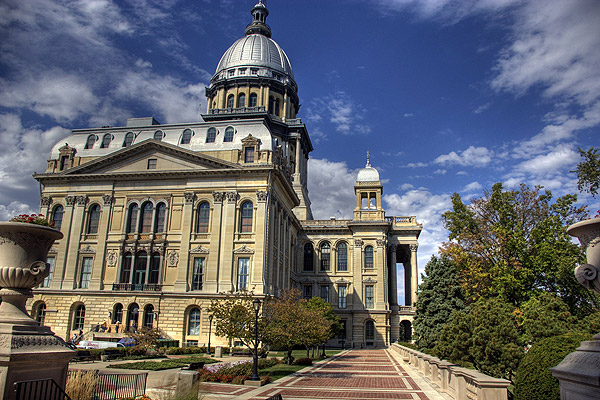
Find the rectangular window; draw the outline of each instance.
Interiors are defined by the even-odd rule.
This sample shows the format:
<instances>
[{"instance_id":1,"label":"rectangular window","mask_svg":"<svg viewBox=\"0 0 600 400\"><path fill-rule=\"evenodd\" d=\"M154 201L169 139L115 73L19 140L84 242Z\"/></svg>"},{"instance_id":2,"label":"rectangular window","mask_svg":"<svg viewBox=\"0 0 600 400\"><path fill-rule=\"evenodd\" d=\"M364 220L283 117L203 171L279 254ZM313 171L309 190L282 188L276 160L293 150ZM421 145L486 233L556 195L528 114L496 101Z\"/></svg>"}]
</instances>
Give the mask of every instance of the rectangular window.
<instances>
[{"instance_id":1,"label":"rectangular window","mask_svg":"<svg viewBox=\"0 0 600 400\"><path fill-rule=\"evenodd\" d=\"M303 298L308 300L312 298L312 285L307 285L303 286Z\"/></svg>"},{"instance_id":2,"label":"rectangular window","mask_svg":"<svg viewBox=\"0 0 600 400\"><path fill-rule=\"evenodd\" d=\"M195 257L193 260L192 286L192 290L202 290L203 286L203 278L204 266L205 258Z\"/></svg>"},{"instance_id":3,"label":"rectangular window","mask_svg":"<svg viewBox=\"0 0 600 400\"><path fill-rule=\"evenodd\" d=\"M329 286L321 286L320 289L321 294L320 297L327 302L329 302Z\"/></svg>"},{"instance_id":4,"label":"rectangular window","mask_svg":"<svg viewBox=\"0 0 600 400\"><path fill-rule=\"evenodd\" d=\"M69 156L65 155L64 155L60 157L60 169L61 171L66 169L68 165L69 160Z\"/></svg>"},{"instance_id":5,"label":"rectangular window","mask_svg":"<svg viewBox=\"0 0 600 400\"><path fill-rule=\"evenodd\" d=\"M81 264L81 271L79 288L89 288L89 283L91 279L93 261L93 257L83 257Z\"/></svg>"},{"instance_id":6,"label":"rectangular window","mask_svg":"<svg viewBox=\"0 0 600 400\"><path fill-rule=\"evenodd\" d=\"M365 286L365 307L369 309L375 308L374 307L374 286L372 285L369 285Z\"/></svg>"},{"instance_id":7,"label":"rectangular window","mask_svg":"<svg viewBox=\"0 0 600 400\"><path fill-rule=\"evenodd\" d=\"M238 258L238 270L237 291L243 291L248 289L248 276L249 262L249 258Z\"/></svg>"},{"instance_id":8,"label":"rectangular window","mask_svg":"<svg viewBox=\"0 0 600 400\"><path fill-rule=\"evenodd\" d=\"M246 147L244 150L244 162L247 163L254 163L254 147Z\"/></svg>"},{"instance_id":9,"label":"rectangular window","mask_svg":"<svg viewBox=\"0 0 600 400\"><path fill-rule=\"evenodd\" d=\"M54 270L55 262L55 257L49 257L47 258L47 262L49 265L49 269L50 273L49 273L48 277L46 277L40 286L41 287L49 287L51 282Z\"/></svg>"},{"instance_id":10,"label":"rectangular window","mask_svg":"<svg viewBox=\"0 0 600 400\"><path fill-rule=\"evenodd\" d=\"M157 167L157 159L148 159L147 169L156 169Z\"/></svg>"},{"instance_id":11,"label":"rectangular window","mask_svg":"<svg viewBox=\"0 0 600 400\"><path fill-rule=\"evenodd\" d=\"M347 305L347 290L346 286L339 286L338 289L338 308L343 309L345 309Z\"/></svg>"},{"instance_id":12,"label":"rectangular window","mask_svg":"<svg viewBox=\"0 0 600 400\"><path fill-rule=\"evenodd\" d=\"M341 325L341 328L338 335L338 339L343 340L345 340L347 336L346 337L347 326L347 322L346 320L342 320L340 321Z\"/></svg>"}]
</instances>

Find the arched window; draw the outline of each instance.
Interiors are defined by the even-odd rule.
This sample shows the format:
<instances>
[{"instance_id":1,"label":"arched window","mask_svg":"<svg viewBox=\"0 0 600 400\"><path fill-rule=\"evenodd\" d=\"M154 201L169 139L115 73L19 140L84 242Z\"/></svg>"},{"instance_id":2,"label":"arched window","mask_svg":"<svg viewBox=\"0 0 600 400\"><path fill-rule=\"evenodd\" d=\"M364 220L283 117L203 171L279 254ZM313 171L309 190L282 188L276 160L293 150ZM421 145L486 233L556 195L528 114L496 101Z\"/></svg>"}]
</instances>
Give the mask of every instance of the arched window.
<instances>
[{"instance_id":1,"label":"arched window","mask_svg":"<svg viewBox=\"0 0 600 400\"><path fill-rule=\"evenodd\" d=\"M229 127L225 129L224 142L232 142L234 137L234 129L233 127Z\"/></svg>"},{"instance_id":2,"label":"arched window","mask_svg":"<svg viewBox=\"0 0 600 400\"><path fill-rule=\"evenodd\" d=\"M151 232L152 226L153 208L153 204L150 202L145 202L142 206L141 212L140 225L140 233L147 233Z\"/></svg>"},{"instance_id":3,"label":"arched window","mask_svg":"<svg viewBox=\"0 0 600 400\"><path fill-rule=\"evenodd\" d=\"M138 324L139 308L138 304L137 303L133 303L128 306L127 323L126 330L129 331L137 331Z\"/></svg>"},{"instance_id":4,"label":"arched window","mask_svg":"<svg viewBox=\"0 0 600 400\"><path fill-rule=\"evenodd\" d=\"M313 271L314 267L313 265L314 261L314 249L312 243L309 242L304 245L304 251L303 270L306 271Z\"/></svg>"},{"instance_id":5,"label":"arched window","mask_svg":"<svg viewBox=\"0 0 600 400\"><path fill-rule=\"evenodd\" d=\"M210 128L209 128L207 132L206 143L214 143L216 139L216 128L212 127Z\"/></svg>"},{"instance_id":6,"label":"arched window","mask_svg":"<svg viewBox=\"0 0 600 400\"><path fill-rule=\"evenodd\" d=\"M90 234L96 234L98 233L98 229L100 217L100 206L97 204L95 204L90 207L89 212L88 218L87 233Z\"/></svg>"},{"instance_id":7,"label":"arched window","mask_svg":"<svg viewBox=\"0 0 600 400\"><path fill-rule=\"evenodd\" d=\"M240 228L240 232L252 232L253 228L253 202L247 201L241 204L241 209Z\"/></svg>"},{"instance_id":8,"label":"arched window","mask_svg":"<svg viewBox=\"0 0 600 400\"><path fill-rule=\"evenodd\" d=\"M161 260L160 253L156 252L154 252L151 257L150 270L148 281L149 284L158 284L159 282L160 269L161 265Z\"/></svg>"},{"instance_id":9,"label":"arched window","mask_svg":"<svg viewBox=\"0 0 600 400\"><path fill-rule=\"evenodd\" d=\"M157 205L156 209L155 220L154 232L157 233L161 233L165 231L166 208L166 204L165 204L161 202Z\"/></svg>"},{"instance_id":10,"label":"arched window","mask_svg":"<svg viewBox=\"0 0 600 400\"><path fill-rule=\"evenodd\" d=\"M53 209L51 220L53 224L55 229L59 230L61 229L64 211L64 209L62 205L58 205Z\"/></svg>"},{"instance_id":11,"label":"arched window","mask_svg":"<svg viewBox=\"0 0 600 400\"><path fill-rule=\"evenodd\" d=\"M145 306L144 311L143 326L146 328L151 329L153 328L154 316L154 309L153 305L149 304Z\"/></svg>"},{"instance_id":12,"label":"arched window","mask_svg":"<svg viewBox=\"0 0 600 400\"><path fill-rule=\"evenodd\" d=\"M344 241L338 245L337 250L337 267L338 271L347 271L348 269L347 256L347 245Z\"/></svg>"},{"instance_id":13,"label":"arched window","mask_svg":"<svg viewBox=\"0 0 600 400\"><path fill-rule=\"evenodd\" d=\"M242 94L239 94L238 99L238 108L242 108L246 106L246 96L243 92Z\"/></svg>"},{"instance_id":14,"label":"arched window","mask_svg":"<svg viewBox=\"0 0 600 400\"><path fill-rule=\"evenodd\" d=\"M43 326L45 321L46 309L46 305L43 301L37 305L35 312L35 319L39 326Z\"/></svg>"},{"instance_id":15,"label":"arched window","mask_svg":"<svg viewBox=\"0 0 600 400\"><path fill-rule=\"evenodd\" d=\"M130 282L130 278L132 263L132 255L130 252L126 252L123 257L120 278L120 283L122 283L126 284Z\"/></svg>"},{"instance_id":16,"label":"arched window","mask_svg":"<svg viewBox=\"0 0 600 400\"><path fill-rule=\"evenodd\" d=\"M227 108L233 108L234 106L234 95L230 94L227 99Z\"/></svg>"},{"instance_id":17,"label":"arched window","mask_svg":"<svg viewBox=\"0 0 600 400\"><path fill-rule=\"evenodd\" d=\"M199 233L207 233L209 230L210 206L208 202L201 202L198 207L197 217L196 232Z\"/></svg>"},{"instance_id":18,"label":"arched window","mask_svg":"<svg viewBox=\"0 0 600 400\"><path fill-rule=\"evenodd\" d=\"M374 267L373 258L373 247L371 246L366 246L364 252L365 263L364 266L366 268L372 268Z\"/></svg>"},{"instance_id":19,"label":"arched window","mask_svg":"<svg viewBox=\"0 0 600 400\"><path fill-rule=\"evenodd\" d=\"M139 251L136 256L134 273L133 280L133 284L141 287L145 284L146 274L147 260L148 256L145 251Z\"/></svg>"},{"instance_id":20,"label":"arched window","mask_svg":"<svg viewBox=\"0 0 600 400\"><path fill-rule=\"evenodd\" d=\"M256 93L251 93L249 99L249 107L256 107L257 105L257 98L258 98Z\"/></svg>"},{"instance_id":21,"label":"arched window","mask_svg":"<svg viewBox=\"0 0 600 400\"><path fill-rule=\"evenodd\" d=\"M112 322L113 324L117 322L122 323L123 321L123 305L120 303L118 303L114 305L113 309L112 318Z\"/></svg>"},{"instance_id":22,"label":"arched window","mask_svg":"<svg viewBox=\"0 0 600 400\"><path fill-rule=\"evenodd\" d=\"M92 134L88 136L84 149L92 149L95 143L96 139L96 135Z\"/></svg>"},{"instance_id":23,"label":"arched window","mask_svg":"<svg viewBox=\"0 0 600 400\"><path fill-rule=\"evenodd\" d=\"M159 130L154 133L154 139L159 141L163 141L162 140L164 136L164 133L160 130Z\"/></svg>"},{"instance_id":24,"label":"arched window","mask_svg":"<svg viewBox=\"0 0 600 400\"><path fill-rule=\"evenodd\" d=\"M82 330L84 329L85 317L85 307L82 303L76 307L74 314L73 325L73 330Z\"/></svg>"},{"instance_id":25,"label":"arched window","mask_svg":"<svg viewBox=\"0 0 600 400\"><path fill-rule=\"evenodd\" d=\"M126 147L131 146L132 143L134 139L134 135L133 132L128 132L125 136L124 141L122 147Z\"/></svg>"},{"instance_id":26,"label":"arched window","mask_svg":"<svg viewBox=\"0 0 600 400\"><path fill-rule=\"evenodd\" d=\"M187 334L190 335L199 335L200 333L200 321L201 314L200 309L195 307L190 310L188 318L188 329Z\"/></svg>"},{"instance_id":27,"label":"arched window","mask_svg":"<svg viewBox=\"0 0 600 400\"><path fill-rule=\"evenodd\" d=\"M189 129L185 129L182 135L181 142L181 144L189 144L191 140L192 135L192 131Z\"/></svg>"},{"instance_id":28,"label":"arched window","mask_svg":"<svg viewBox=\"0 0 600 400\"><path fill-rule=\"evenodd\" d=\"M331 249L330 244L326 242L321 245L320 264L320 270L323 271L329 271L330 267L330 255Z\"/></svg>"},{"instance_id":29,"label":"arched window","mask_svg":"<svg viewBox=\"0 0 600 400\"><path fill-rule=\"evenodd\" d=\"M374 323L372 320L368 320L365 324L365 340L374 340L375 338L375 328Z\"/></svg>"},{"instance_id":30,"label":"arched window","mask_svg":"<svg viewBox=\"0 0 600 400\"><path fill-rule=\"evenodd\" d=\"M137 219L138 213L138 205L134 203L130 205L128 214L127 227L126 229L127 233L132 233L136 232Z\"/></svg>"},{"instance_id":31,"label":"arched window","mask_svg":"<svg viewBox=\"0 0 600 400\"><path fill-rule=\"evenodd\" d=\"M105 134L103 137L102 143L101 144L101 148L108 148L112 140L112 135L110 134Z\"/></svg>"}]
</instances>

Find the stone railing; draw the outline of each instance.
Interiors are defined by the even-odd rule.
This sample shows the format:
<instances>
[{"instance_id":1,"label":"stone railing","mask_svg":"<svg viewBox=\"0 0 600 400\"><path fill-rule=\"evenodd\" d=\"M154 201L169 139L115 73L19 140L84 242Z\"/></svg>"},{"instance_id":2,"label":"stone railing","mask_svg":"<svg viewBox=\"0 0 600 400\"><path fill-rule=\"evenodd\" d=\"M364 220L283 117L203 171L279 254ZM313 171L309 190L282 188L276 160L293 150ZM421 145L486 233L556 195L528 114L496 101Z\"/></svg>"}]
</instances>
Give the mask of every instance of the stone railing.
<instances>
[{"instance_id":1,"label":"stone railing","mask_svg":"<svg viewBox=\"0 0 600 400\"><path fill-rule=\"evenodd\" d=\"M417 222L416 216L387 216L385 217L386 221L390 222L394 225L419 225Z\"/></svg>"},{"instance_id":2,"label":"stone railing","mask_svg":"<svg viewBox=\"0 0 600 400\"><path fill-rule=\"evenodd\" d=\"M432 383L438 386L440 390L446 393L454 399L459 400L469 400L473 399L482 400L506 400L508 397L508 388L510 381L503 379L494 378L475 370L467 369L430 355L396 344L392 344L392 350L400 354L405 363L409 364Z\"/></svg>"},{"instance_id":3,"label":"stone railing","mask_svg":"<svg viewBox=\"0 0 600 400\"><path fill-rule=\"evenodd\" d=\"M346 226L353 220L334 219L331 219L327 220L306 220L302 221L302 225L307 226L318 227L341 226Z\"/></svg>"}]
</instances>

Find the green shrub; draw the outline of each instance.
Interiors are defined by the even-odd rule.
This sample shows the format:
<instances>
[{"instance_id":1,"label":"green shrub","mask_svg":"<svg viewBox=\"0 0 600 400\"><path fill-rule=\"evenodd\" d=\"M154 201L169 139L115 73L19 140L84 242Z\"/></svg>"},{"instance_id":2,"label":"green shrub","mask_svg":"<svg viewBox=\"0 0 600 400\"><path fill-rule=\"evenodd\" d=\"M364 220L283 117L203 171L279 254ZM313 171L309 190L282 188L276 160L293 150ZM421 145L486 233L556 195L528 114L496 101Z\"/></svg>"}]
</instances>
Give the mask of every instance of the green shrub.
<instances>
[{"instance_id":1,"label":"green shrub","mask_svg":"<svg viewBox=\"0 0 600 400\"><path fill-rule=\"evenodd\" d=\"M407 342L398 341L397 344L401 346L416 350L418 351L419 349L416 345L411 343Z\"/></svg>"},{"instance_id":2,"label":"green shrub","mask_svg":"<svg viewBox=\"0 0 600 400\"><path fill-rule=\"evenodd\" d=\"M549 369L556 366L564 359L566 355L574 351L580 344L583 341L591 339L591 335L576 333L569 333L552 337L541 340L532 346L522 360L517 370L515 380L515 400L560 400L559 381L553 377Z\"/></svg>"},{"instance_id":3,"label":"green shrub","mask_svg":"<svg viewBox=\"0 0 600 400\"><path fill-rule=\"evenodd\" d=\"M310 358L298 358L300 359L296 359L293 363L293 365L307 366L311 366L313 364L313 360Z\"/></svg>"},{"instance_id":4,"label":"green shrub","mask_svg":"<svg viewBox=\"0 0 600 400\"><path fill-rule=\"evenodd\" d=\"M267 359L260 359L258 362L258 368L260 369L264 369L272 367L282 362L279 359L275 358L269 358Z\"/></svg>"},{"instance_id":5,"label":"green shrub","mask_svg":"<svg viewBox=\"0 0 600 400\"><path fill-rule=\"evenodd\" d=\"M127 355L133 356L137 356L146 355L146 348L142 347L144 346L137 345L136 346L128 347L127 350Z\"/></svg>"}]
</instances>

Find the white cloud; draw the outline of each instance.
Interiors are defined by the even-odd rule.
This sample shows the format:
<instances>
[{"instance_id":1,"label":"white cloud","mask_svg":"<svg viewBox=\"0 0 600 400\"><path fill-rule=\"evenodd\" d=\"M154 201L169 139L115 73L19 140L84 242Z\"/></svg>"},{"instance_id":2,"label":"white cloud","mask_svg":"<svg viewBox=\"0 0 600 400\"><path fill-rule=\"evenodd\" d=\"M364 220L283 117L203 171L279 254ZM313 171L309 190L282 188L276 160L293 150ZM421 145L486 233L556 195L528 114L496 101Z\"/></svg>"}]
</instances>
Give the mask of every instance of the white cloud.
<instances>
[{"instance_id":1,"label":"white cloud","mask_svg":"<svg viewBox=\"0 0 600 400\"><path fill-rule=\"evenodd\" d=\"M488 102L476 108L472 113L479 114L485 111L490 108L491 104L491 102Z\"/></svg>"},{"instance_id":2,"label":"white cloud","mask_svg":"<svg viewBox=\"0 0 600 400\"><path fill-rule=\"evenodd\" d=\"M337 132L347 135L365 135L371 133L371 128L364 122L366 113L364 107L351 98L346 92L341 90L329 95L319 98L313 99L308 107L307 114L307 119L313 122L317 122L326 120L333 124Z\"/></svg>"},{"instance_id":3,"label":"white cloud","mask_svg":"<svg viewBox=\"0 0 600 400\"><path fill-rule=\"evenodd\" d=\"M357 171L350 170L345 162L333 162L326 159L310 159L308 166L308 186L309 194L312 204L312 210L315 219L327 219L334 217L344 219L352 218L352 214L356 203L354 191L354 186L356 182Z\"/></svg>"},{"instance_id":4,"label":"white cloud","mask_svg":"<svg viewBox=\"0 0 600 400\"><path fill-rule=\"evenodd\" d=\"M559 175L563 173L567 169L575 165L579 160L579 154L571 148L560 145L553 151L547 154L537 156L521 163L517 165L515 169L524 173L539 177Z\"/></svg>"},{"instance_id":5,"label":"white cloud","mask_svg":"<svg viewBox=\"0 0 600 400\"><path fill-rule=\"evenodd\" d=\"M408 10L414 12L421 18L430 18L439 19L453 23L458 21L463 18L476 14L487 12L496 12L501 11L513 5L521 2L523 0L462 0L458 1L454 0L371 0L379 6L381 12L388 13Z\"/></svg>"},{"instance_id":6,"label":"white cloud","mask_svg":"<svg viewBox=\"0 0 600 400\"><path fill-rule=\"evenodd\" d=\"M448 154L438 156L434 161L435 163L443 165L454 165L478 167L486 167L492 160L494 153L485 147L478 147L470 146L470 147L460 153L460 154L453 151Z\"/></svg>"},{"instance_id":7,"label":"white cloud","mask_svg":"<svg viewBox=\"0 0 600 400\"><path fill-rule=\"evenodd\" d=\"M483 187L480 183L475 181L470 183L463 188L462 192L467 193L475 191L479 192L480 191L484 188Z\"/></svg>"},{"instance_id":8,"label":"white cloud","mask_svg":"<svg viewBox=\"0 0 600 400\"><path fill-rule=\"evenodd\" d=\"M404 118L411 118L415 115L412 113L406 113L402 116L404 116Z\"/></svg>"},{"instance_id":9,"label":"white cloud","mask_svg":"<svg viewBox=\"0 0 600 400\"><path fill-rule=\"evenodd\" d=\"M447 170L443 169L438 169L434 171L434 174L439 175L445 175L447 172Z\"/></svg>"},{"instance_id":10,"label":"white cloud","mask_svg":"<svg viewBox=\"0 0 600 400\"><path fill-rule=\"evenodd\" d=\"M413 163L411 162L412 163L408 163L403 167L412 168L420 168L425 167L429 165L428 163L422 162Z\"/></svg>"}]
</instances>

